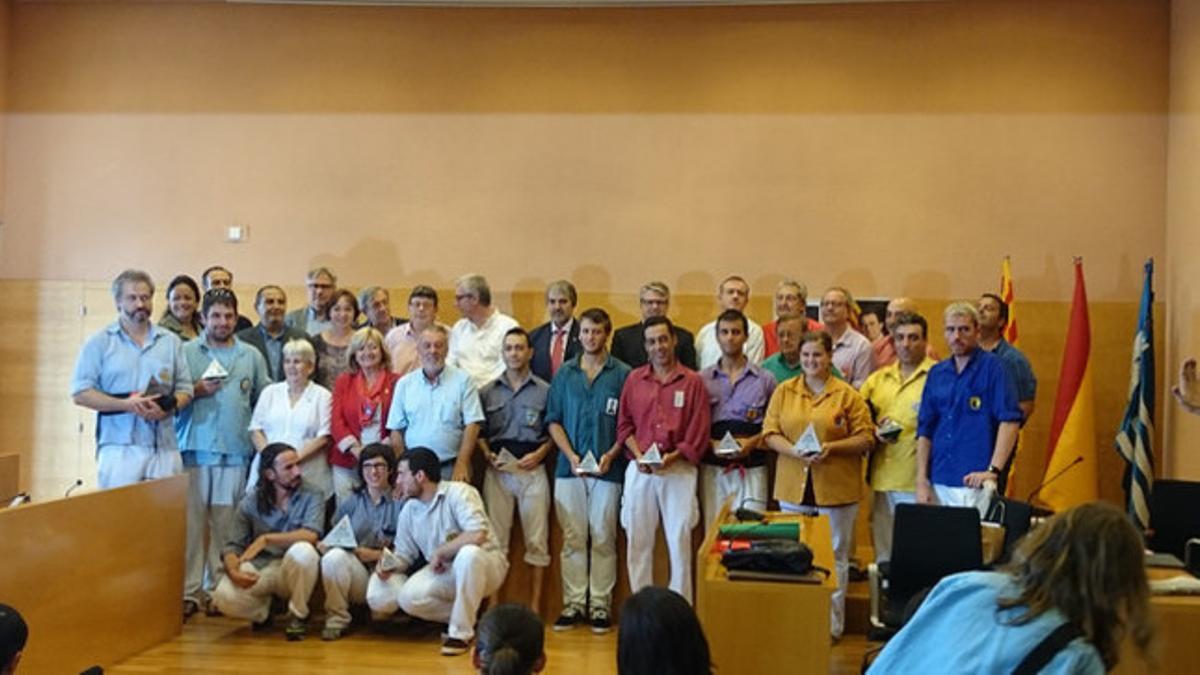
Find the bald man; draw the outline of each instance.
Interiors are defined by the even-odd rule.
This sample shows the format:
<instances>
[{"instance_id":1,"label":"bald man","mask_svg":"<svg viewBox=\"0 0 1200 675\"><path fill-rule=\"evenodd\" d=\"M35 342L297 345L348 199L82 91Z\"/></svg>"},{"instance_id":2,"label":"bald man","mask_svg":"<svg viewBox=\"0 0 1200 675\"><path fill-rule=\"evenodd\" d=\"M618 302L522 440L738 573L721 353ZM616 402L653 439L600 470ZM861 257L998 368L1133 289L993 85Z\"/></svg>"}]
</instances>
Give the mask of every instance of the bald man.
<instances>
[{"instance_id":1,"label":"bald man","mask_svg":"<svg viewBox=\"0 0 1200 675\"><path fill-rule=\"evenodd\" d=\"M893 336L897 314L906 313L919 314L915 302L909 297L897 297L889 301L886 309L885 322L885 334L872 343L872 352L873 366L875 370L896 363L897 355L894 345ZM926 349L926 356L937 361L936 351L932 348L932 341L928 341Z\"/></svg>"}]
</instances>

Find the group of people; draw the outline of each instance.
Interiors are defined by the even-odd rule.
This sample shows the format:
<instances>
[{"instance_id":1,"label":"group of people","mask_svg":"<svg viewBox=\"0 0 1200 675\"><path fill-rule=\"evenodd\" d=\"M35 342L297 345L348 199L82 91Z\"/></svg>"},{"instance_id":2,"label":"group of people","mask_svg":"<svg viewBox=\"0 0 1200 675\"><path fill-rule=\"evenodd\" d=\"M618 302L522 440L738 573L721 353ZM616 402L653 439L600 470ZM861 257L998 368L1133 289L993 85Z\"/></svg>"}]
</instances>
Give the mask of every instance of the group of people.
<instances>
[{"instance_id":1,"label":"group of people","mask_svg":"<svg viewBox=\"0 0 1200 675\"><path fill-rule=\"evenodd\" d=\"M832 287L821 296L818 321L806 316L807 288L789 279L775 288L775 320L761 327L746 316L750 285L736 275L717 286L718 315L694 334L669 320L670 288L649 281L639 290L641 321L614 331L608 312L598 306L579 312L575 286L559 280L545 290L549 321L528 332L494 306L486 278L472 274L456 280L454 301L461 318L450 327L438 321L439 294L427 285L411 289L406 321L393 316L386 288L346 291L326 267L307 274L308 305L289 313L283 288L266 285L256 292L257 325L241 316L229 270L213 266L196 282L179 276L168 287L169 308L157 325L151 319L154 284L146 273L127 269L111 284L119 319L85 342L70 387L75 402L96 411L99 485L106 488L187 471L190 480L184 612L190 614L205 606L258 623L269 622L272 595L288 600L288 638L304 637L314 585L322 578L327 602L323 638L338 639L350 623L349 605L366 603L377 616L398 611L449 624L444 653L467 651L479 603L504 583L513 518L520 517L533 606L539 608L552 503L560 527L563 610L553 628L610 631L618 522L625 532L631 590L651 586L655 539L661 526L670 556L670 588L691 603L694 526L715 527L721 506L764 505L773 498L784 510L826 514L832 525L838 587L831 614L831 633L840 637L864 463L874 495L873 534L877 558L889 556L892 512L900 501L980 506L1004 479L1020 427L1032 411L1036 382L1026 358L1002 338L1007 308L996 295L949 305L943 315L949 359L934 362L926 320L907 297L889 301L882 334L872 342L857 328L856 303L847 289ZM357 546L326 546L320 537L348 518ZM472 475L476 455L486 471Z\"/></svg>"}]
</instances>

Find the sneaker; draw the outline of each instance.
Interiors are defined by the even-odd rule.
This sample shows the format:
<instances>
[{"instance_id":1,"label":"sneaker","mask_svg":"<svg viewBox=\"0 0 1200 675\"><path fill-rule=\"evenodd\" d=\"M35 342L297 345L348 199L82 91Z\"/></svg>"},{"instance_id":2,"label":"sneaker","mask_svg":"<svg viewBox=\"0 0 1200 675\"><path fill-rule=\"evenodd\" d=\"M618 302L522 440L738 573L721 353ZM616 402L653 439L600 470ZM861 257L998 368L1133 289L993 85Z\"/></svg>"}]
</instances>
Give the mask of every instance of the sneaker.
<instances>
[{"instance_id":1,"label":"sneaker","mask_svg":"<svg viewBox=\"0 0 1200 675\"><path fill-rule=\"evenodd\" d=\"M183 620L186 621L200 610L199 602L193 599L183 599L182 610Z\"/></svg>"},{"instance_id":2,"label":"sneaker","mask_svg":"<svg viewBox=\"0 0 1200 675\"><path fill-rule=\"evenodd\" d=\"M594 634L604 634L610 632L612 628L611 618L607 609L600 608L596 608L591 611L591 629Z\"/></svg>"},{"instance_id":3,"label":"sneaker","mask_svg":"<svg viewBox=\"0 0 1200 675\"><path fill-rule=\"evenodd\" d=\"M469 642L459 639L447 636L443 640L441 648L441 654L445 656L453 656L462 654L467 652L470 647Z\"/></svg>"},{"instance_id":4,"label":"sneaker","mask_svg":"<svg viewBox=\"0 0 1200 675\"><path fill-rule=\"evenodd\" d=\"M584 617L582 609L574 606L567 606L562 612L551 628L555 631L565 631L573 629L577 625L584 622Z\"/></svg>"},{"instance_id":5,"label":"sneaker","mask_svg":"<svg viewBox=\"0 0 1200 675\"><path fill-rule=\"evenodd\" d=\"M290 618L285 630L285 636L288 641L298 641L303 640L306 635L306 620L290 614Z\"/></svg>"},{"instance_id":6,"label":"sneaker","mask_svg":"<svg viewBox=\"0 0 1200 675\"><path fill-rule=\"evenodd\" d=\"M340 639L344 634L344 628L327 626L322 631L321 639L324 641L335 641Z\"/></svg>"}]
</instances>

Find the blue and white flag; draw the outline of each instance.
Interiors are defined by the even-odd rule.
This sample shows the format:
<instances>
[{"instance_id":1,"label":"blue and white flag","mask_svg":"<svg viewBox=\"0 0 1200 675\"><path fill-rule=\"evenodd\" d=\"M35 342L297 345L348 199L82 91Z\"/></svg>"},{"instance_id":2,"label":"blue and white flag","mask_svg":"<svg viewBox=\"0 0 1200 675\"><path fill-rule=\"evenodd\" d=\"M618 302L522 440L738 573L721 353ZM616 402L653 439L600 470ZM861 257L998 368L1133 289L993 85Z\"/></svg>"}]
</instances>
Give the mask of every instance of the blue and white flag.
<instances>
[{"instance_id":1,"label":"blue and white flag","mask_svg":"<svg viewBox=\"0 0 1200 675\"><path fill-rule=\"evenodd\" d=\"M1128 403L1115 445L1126 462L1123 484L1126 494L1126 510L1136 526L1144 532L1150 525L1149 500L1154 479L1153 464L1153 440L1155 395L1152 280L1153 274L1153 259L1146 261L1143 292L1141 298L1137 331L1134 339Z\"/></svg>"}]
</instances>

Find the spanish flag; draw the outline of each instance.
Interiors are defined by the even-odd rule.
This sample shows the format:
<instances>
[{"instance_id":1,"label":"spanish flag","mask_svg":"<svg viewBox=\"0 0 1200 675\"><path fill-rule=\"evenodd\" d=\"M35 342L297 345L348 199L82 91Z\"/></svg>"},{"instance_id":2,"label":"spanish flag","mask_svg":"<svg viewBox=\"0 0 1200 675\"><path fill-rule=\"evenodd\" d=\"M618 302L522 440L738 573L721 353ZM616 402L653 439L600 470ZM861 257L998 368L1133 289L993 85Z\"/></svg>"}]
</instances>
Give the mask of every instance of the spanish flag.
<instances>
[{"instance_id":1,"label":"spanish flag","mask_svg":"<svg viewBox=\"0 0 1200 675\"><path fill-rule=\"evenodd\" d=\"M1098 489L1092 373L1090 365L1090 327L1081 258L1074 261L1075 271L1075 288L1047 452L1047 464L1039 500L1056 512L1097 499Z\"/></svg>"}]
</instances>

